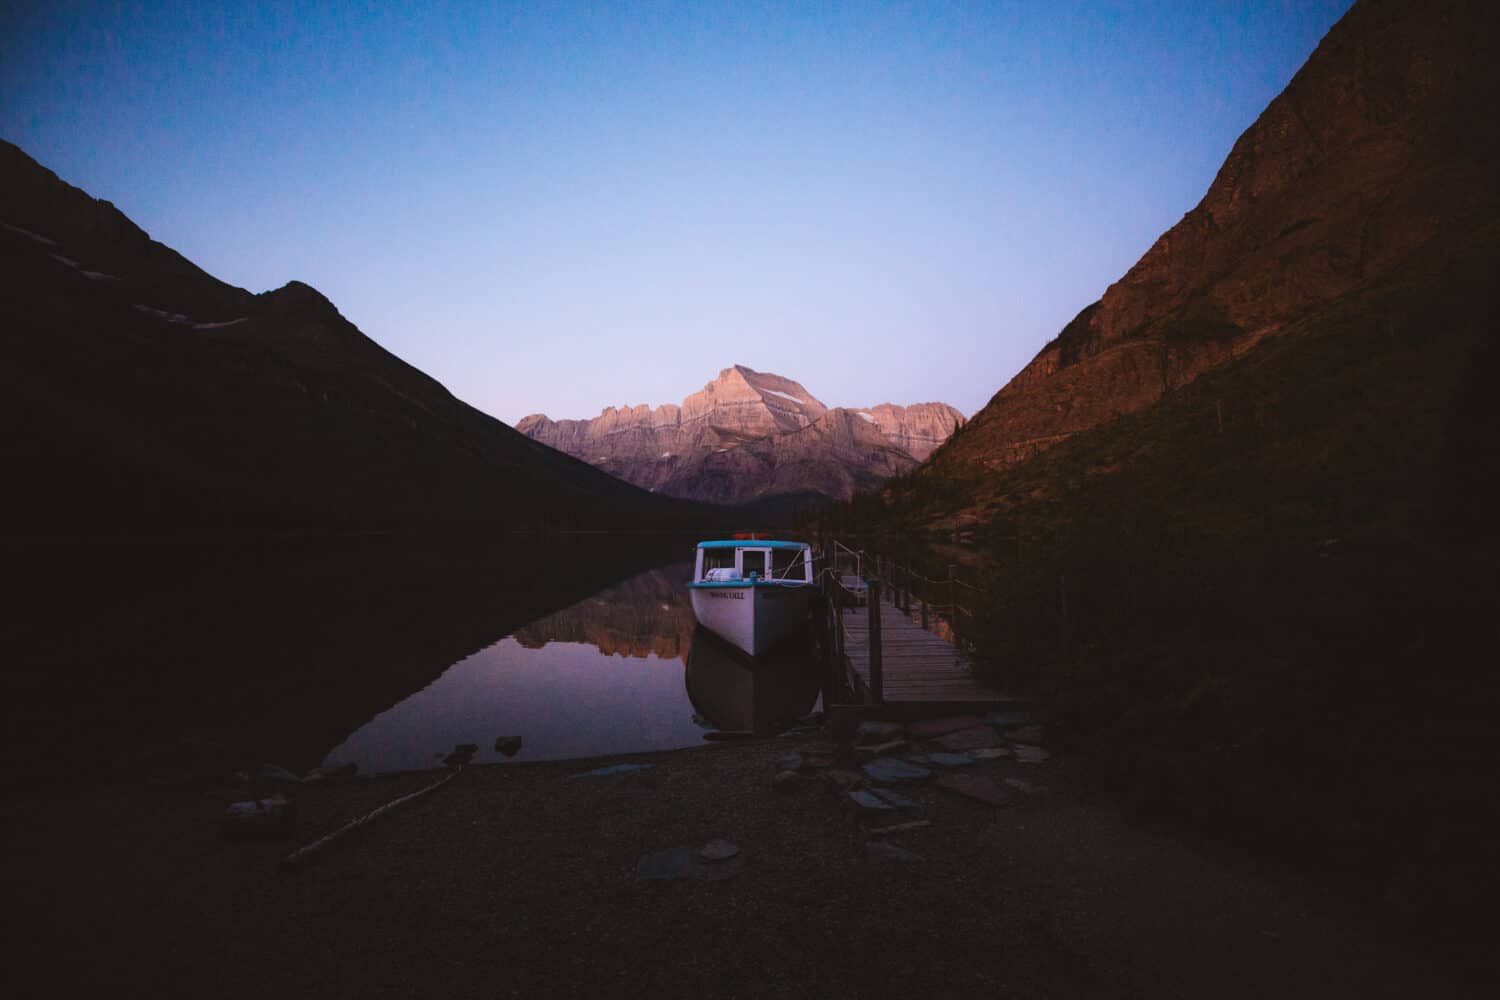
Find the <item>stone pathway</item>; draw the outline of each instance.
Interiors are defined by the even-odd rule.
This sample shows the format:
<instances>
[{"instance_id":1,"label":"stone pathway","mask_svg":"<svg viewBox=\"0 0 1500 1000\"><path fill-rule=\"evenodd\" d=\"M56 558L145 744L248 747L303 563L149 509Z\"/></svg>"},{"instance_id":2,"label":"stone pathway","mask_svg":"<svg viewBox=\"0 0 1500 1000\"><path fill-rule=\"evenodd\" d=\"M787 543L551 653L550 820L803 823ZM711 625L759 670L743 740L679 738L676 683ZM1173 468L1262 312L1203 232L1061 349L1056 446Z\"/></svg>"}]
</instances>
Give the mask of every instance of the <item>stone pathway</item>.
<instances>
[{"instance_id":1,"label":"stone pathway","mask_svg":"<svg viewBox=\"0 0 1500 1000\"><path fill-rule=\"evenodd\" d=\"M821 784L840 800L849 818L863 830L867 861L882 863L921 861L921 856L889 838L898 835L915 837L936 824L943 801L963 800L999 809L1045 793L1043 785L994 772L1002 765L1041 763L1050 756L1041 746L1044 730L1028 713L1009 711L982 716L973 714L920 720L907 724L872 720L861 723L851 741L837 747L832 754L783 754L778 757L772 787L782 791L803 786L814 772L821 772Z\"/></svg>"},{"instance_id":2,"label":"stone pathway","mask_svg":"<svg viewBox=\"0 0 1500 1000\"><path fill-rule=\"evenodd\" d=\"M796 795L811 784L828 790L841 803L847 817L860 828L865 859L872 864L905 866L922 862L924 857L893 838L916 838L939 823L942 802L960 800L1000 809L1045 793L1045 786L996 772L998 767L1047 761L1049 753L1041 747L1044 731L1028 714L1011 711L920 720L909 724L869 720L860 725L852 740L827 751L786 752L776 755L769 787L779 794ZM714 880L730 878L744 869L745 855L737 845L722 839L696 847L682 846L651 852L640 858L636 874L643 880ZM595 769L574 777L604 777L641 766L625 764Z\"/></svg>"}]
</instances>

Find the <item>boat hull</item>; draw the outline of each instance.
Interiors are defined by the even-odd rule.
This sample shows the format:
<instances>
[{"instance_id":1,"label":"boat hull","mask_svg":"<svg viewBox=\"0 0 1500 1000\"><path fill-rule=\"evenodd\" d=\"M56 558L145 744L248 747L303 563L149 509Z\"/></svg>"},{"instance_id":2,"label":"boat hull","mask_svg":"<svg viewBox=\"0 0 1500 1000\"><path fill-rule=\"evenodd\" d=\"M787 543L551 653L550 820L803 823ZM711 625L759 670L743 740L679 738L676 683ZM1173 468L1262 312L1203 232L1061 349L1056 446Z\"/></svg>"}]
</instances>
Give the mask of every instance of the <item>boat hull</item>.
<instances>
[{"instance_id":1,"label":"boat hull","mask_svg":"<svg viewBox=\"0 0 1500 1000\"><path fill-rule=\"evenodd\" d=\"M694 584L690 591L693 611L698 623L751 656L764 652L791 634L804 621L815 588L810 584L748 583L738 584Z\"/></svg>"}]
</instances>

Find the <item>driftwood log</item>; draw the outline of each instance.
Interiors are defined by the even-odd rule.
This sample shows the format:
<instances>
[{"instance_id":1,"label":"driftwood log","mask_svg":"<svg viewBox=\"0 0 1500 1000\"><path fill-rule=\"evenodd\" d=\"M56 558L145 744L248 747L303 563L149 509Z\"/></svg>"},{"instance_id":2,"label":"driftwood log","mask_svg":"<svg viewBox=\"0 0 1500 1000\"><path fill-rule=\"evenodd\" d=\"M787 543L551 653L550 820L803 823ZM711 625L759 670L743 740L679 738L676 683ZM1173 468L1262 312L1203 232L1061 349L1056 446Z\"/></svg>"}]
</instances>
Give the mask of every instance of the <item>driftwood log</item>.
<instances>
[{"instance_id":1,"label":"driftwood log","mask_svg":"<svg viewBox=\"0 0 1500 1000\"><path fill-rule=\"evenodd\" d=\"M401 807L429 794L451 781L462 772L464 768L460 767L430 785L389 802L319 839L300 848L282 860L279 867L283 870L295 870L304 866L326 851L365 829L376 821Z\"/></svg>"}]
</instances>

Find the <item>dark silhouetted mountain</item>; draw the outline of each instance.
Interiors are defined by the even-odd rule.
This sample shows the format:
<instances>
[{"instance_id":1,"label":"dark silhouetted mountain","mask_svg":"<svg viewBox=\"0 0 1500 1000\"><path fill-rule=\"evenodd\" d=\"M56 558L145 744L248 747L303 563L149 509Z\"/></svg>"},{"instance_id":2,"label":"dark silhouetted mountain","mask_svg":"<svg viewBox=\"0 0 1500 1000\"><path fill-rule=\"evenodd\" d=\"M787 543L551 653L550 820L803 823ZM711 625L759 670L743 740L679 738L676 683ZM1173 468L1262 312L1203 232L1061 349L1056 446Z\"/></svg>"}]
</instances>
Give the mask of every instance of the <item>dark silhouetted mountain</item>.
<instances>
[{"instance_id":1,"label":"dark silhouetted mountain","mask_svg":"<svg viewBox=\"0 0 1500 1000\"><path fill-rule=\"evenodd\" d=\"M259 296L219 281L144 233L114 206L67 185L12 144L0 143L0 282L6 319L0 390L5 402L6 533L16 536L418 529L475 525L487 529L685 524L703 518L702 508L652 495L541 445L455 398L438 383L370 341L317 291L297 281Z\"/></svg>"}]
</instances>

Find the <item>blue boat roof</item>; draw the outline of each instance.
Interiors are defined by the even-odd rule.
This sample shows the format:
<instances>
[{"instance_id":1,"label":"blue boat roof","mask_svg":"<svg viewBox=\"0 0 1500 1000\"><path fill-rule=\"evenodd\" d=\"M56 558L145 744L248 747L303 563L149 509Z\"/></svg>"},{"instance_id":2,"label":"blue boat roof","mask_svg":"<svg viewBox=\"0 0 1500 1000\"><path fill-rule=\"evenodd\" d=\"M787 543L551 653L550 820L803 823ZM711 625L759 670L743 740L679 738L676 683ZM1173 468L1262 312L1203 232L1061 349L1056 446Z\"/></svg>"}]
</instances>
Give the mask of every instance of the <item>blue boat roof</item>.
<instances>
[{"instance_id":1,"label":"blue boat roof","mask_svg":"<svg viewBox=\"0 0 1500 1000\"><path fill-rule=\"evenodd\" d=\"M711 540L698 543L698 549L749 548L793 549L804 549L809 548L808 543L791 541L751 539L735 539L733 540Z\"/></svg>"}]
</instances>

